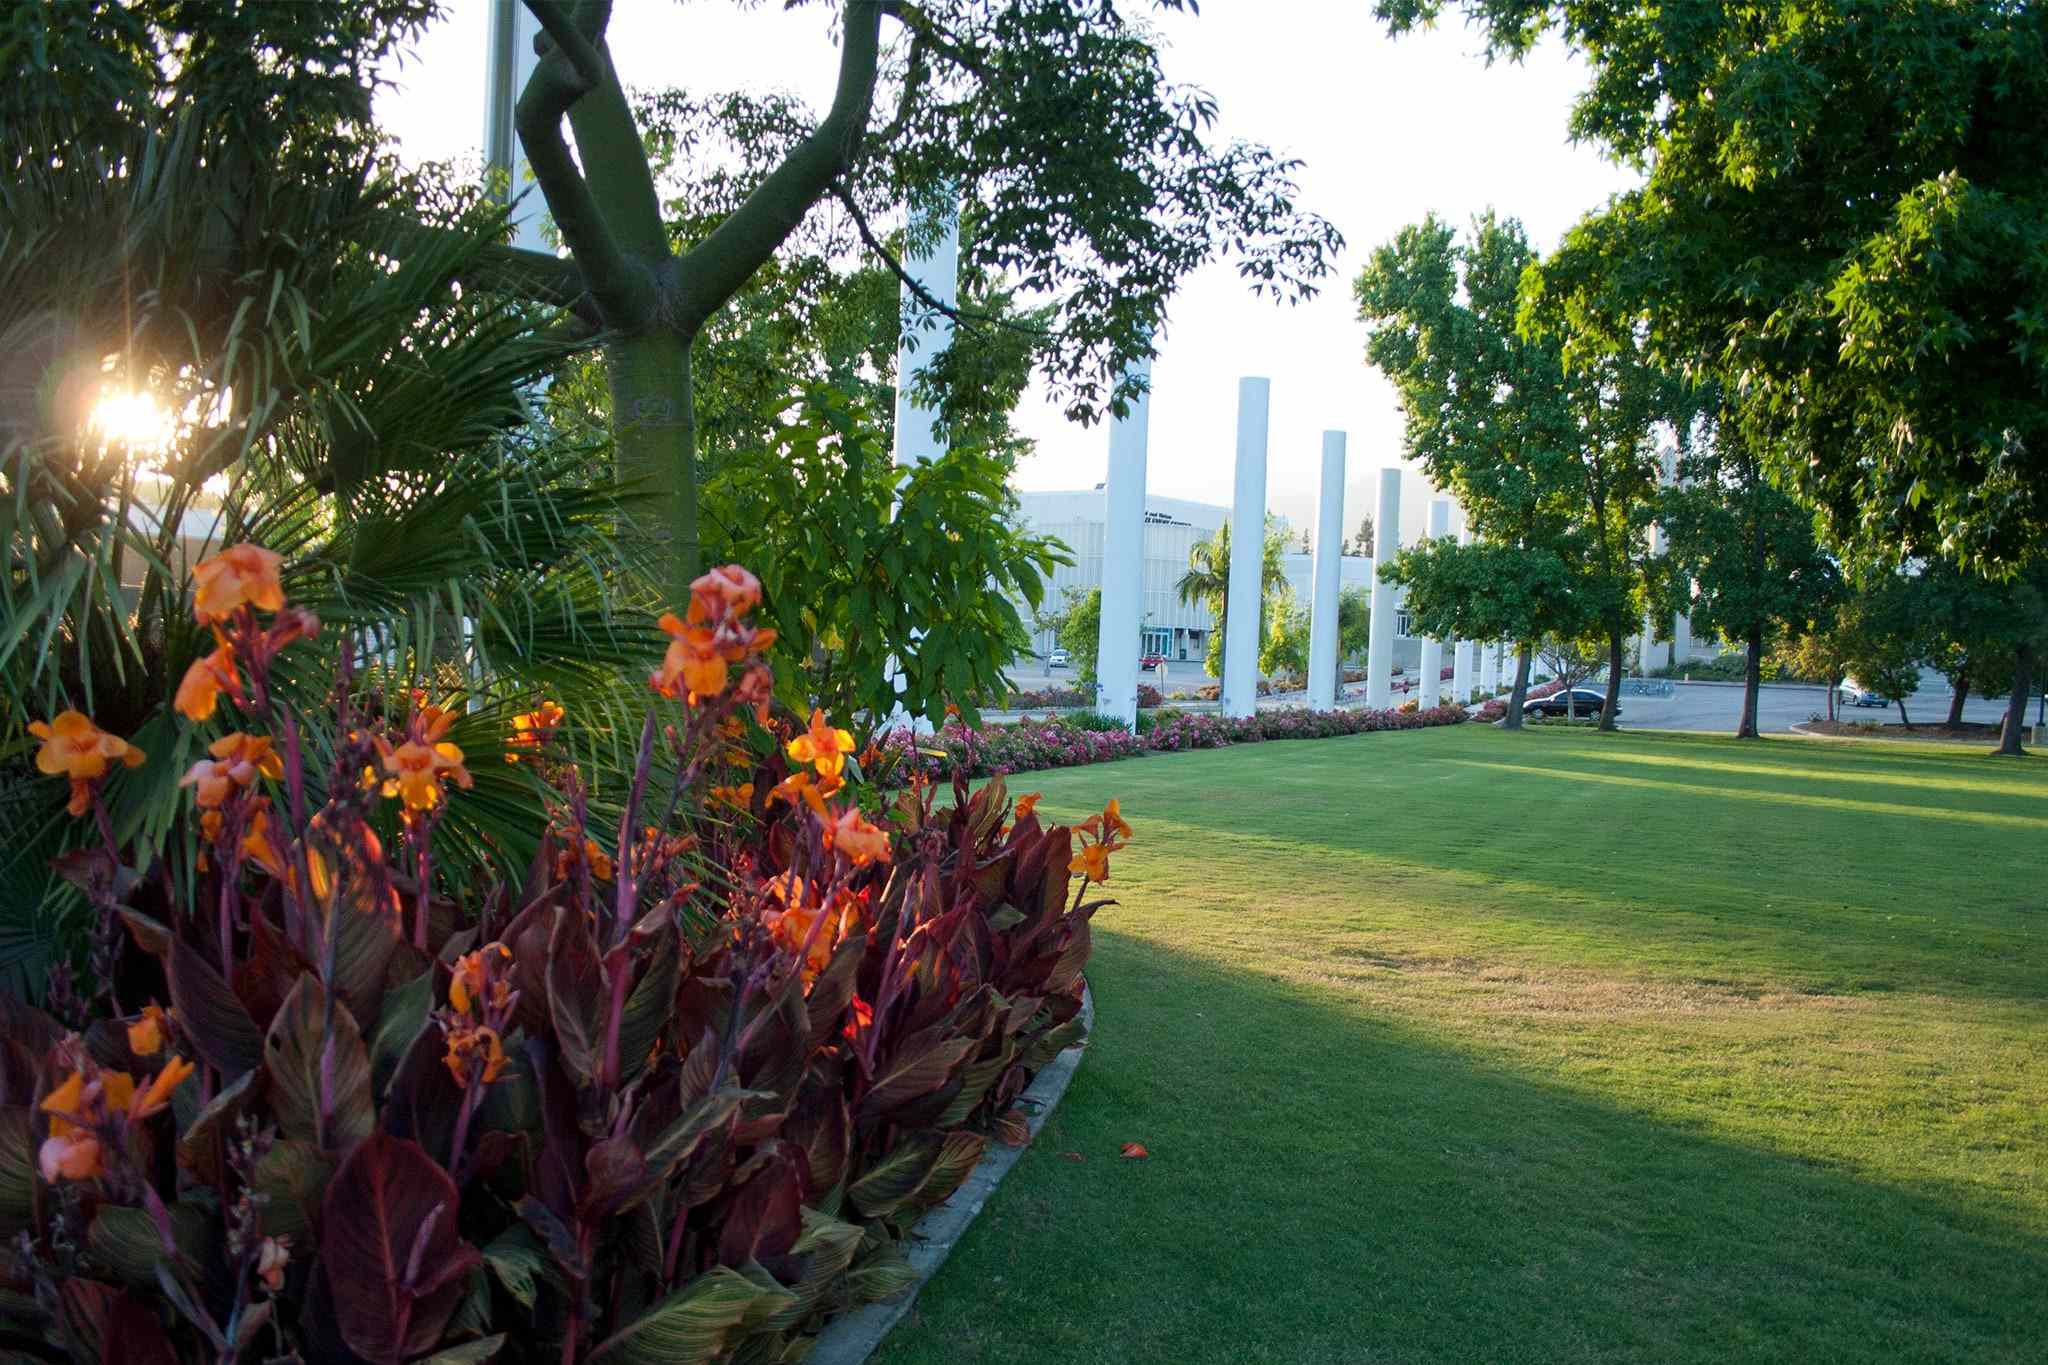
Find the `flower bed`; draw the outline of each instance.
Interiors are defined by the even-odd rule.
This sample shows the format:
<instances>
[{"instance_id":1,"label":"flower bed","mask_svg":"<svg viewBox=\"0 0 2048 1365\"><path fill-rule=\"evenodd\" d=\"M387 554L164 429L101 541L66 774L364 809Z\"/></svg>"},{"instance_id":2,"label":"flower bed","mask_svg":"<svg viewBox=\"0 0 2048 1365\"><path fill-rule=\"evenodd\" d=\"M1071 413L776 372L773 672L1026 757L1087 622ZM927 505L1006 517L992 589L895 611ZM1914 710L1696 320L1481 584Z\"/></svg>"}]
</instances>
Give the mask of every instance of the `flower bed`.
<instances>
[{"instance_id":1,"label":"flower bed","mask_svg":"<svg viewBox=\"0 0 2048 1365\"><path fill-rule=\"evenodd\" d=\"M52 991L52 1013L0 997L0 1276L11 1340L61 1360L553 1361L798 1360L824 1317L909 1286L904 1231L960 1185L991 1140L1023 1141L1029 1123L1015 1103L1035 1071L1077 1040L1095 888L1132 832L1115 804L1072 828L1045 824L1001 783L916 784L888 798L850 783L852 737L814 712L807 727L773 715L753 576L732 567L702 577L657 674L636 777L602 826L556 734L563 711L543 704L466 756L462 709L353 682L345 649L331 714L299 714L276 700L270 660L320 625L282 602L274 555L241 553L200 564L199 615L221 641L179 691L178 710L215 730L227 702L253 731L219 735L184 778L192 792L181 877L118 845L103 797L108 783L154 779L149 756L72 711L37 726L40 770L68 780L69 806L104 841L65 860L96 914L95 960L108 968L83 991ZM479 758L519 778L538 851L523 881L455 891L435 861L436 833L450 807L486 798Z\"/></svg>"},{"instance_id":2,"label":"flower bed","mask_svg":"<svg viewBox=\"0 0 2048 1365\"><path fill-rule=\"evenodd\" d=\"M1212 713L1176 712L1158 719L1145 734L1082 731L1050 718L975 729L954 720L935 733L916 735L904 728L891 732L881 740L880 768L902 780L916 772L931 777L958 767L973 775L1021 772L1102 762L1156 752L1173 752L1271 740L1324 738L1386 730L1408 730L1459 723L1468 718L1463 708L1448 703L1426 711L1284 708L1262 711L1251 717L1234 718Z\"/></svg>"}]
</instances>

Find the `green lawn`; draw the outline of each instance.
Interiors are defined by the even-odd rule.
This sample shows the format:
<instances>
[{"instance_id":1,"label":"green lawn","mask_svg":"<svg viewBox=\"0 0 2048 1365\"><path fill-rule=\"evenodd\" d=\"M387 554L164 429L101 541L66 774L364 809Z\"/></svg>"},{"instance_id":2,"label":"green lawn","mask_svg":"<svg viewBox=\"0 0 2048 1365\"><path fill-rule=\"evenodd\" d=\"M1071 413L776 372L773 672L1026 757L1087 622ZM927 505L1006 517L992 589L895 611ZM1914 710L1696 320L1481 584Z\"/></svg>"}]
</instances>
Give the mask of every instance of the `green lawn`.
<instances>
[{"instance_id":1,"label":"green lawn","mask_svg":"<svg viewBox=\"0 0 2048 1365\"><path fill-rule=\"evenodd\" d=\"M1139 840L1114 865L1118 904L1096 917L1096 1037L1065 1102L880 1356L884 1362L1135 1362L2048 1360L2048 763L1919 748L1552 731L1512 735L1474 726L1173 756L1016 779L1066 818L1118 796ZM1149 1161L1119 1160L1124 1141L1145 1143Z\"/></svg>"}]
</instances>

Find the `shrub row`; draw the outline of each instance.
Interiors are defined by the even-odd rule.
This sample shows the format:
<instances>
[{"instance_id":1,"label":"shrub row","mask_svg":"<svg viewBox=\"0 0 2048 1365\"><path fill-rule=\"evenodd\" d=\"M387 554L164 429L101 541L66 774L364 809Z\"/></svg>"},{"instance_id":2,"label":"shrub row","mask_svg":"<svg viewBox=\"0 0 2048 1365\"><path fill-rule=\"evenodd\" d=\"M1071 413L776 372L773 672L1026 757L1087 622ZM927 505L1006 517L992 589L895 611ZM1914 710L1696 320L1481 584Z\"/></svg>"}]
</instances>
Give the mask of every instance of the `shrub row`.
<instances>
[{"instance_id":1,"label":"shrub row","mask_svg":"<svg viewBox=\"0 0 2048 1365\"><path fill-rule=\"evenodd\" d=\"M1408 730L1460 723L1468 717L1463 708L1446 703L1428 711L1285 708L1266 710L1246 718L1166 710L1141 719L1141 732L1084 730L1066 718L1026 719L1013 724L973 728L954 720L935 733L915 735L905 728L893 731L883 738L881 770L904 776L918 770L931 777L958 769L975 776L1077 766L1137 756L1149 752L1173 752L1271 740L1324 738L1387 730Z\"/></svg>"}]
</instances>

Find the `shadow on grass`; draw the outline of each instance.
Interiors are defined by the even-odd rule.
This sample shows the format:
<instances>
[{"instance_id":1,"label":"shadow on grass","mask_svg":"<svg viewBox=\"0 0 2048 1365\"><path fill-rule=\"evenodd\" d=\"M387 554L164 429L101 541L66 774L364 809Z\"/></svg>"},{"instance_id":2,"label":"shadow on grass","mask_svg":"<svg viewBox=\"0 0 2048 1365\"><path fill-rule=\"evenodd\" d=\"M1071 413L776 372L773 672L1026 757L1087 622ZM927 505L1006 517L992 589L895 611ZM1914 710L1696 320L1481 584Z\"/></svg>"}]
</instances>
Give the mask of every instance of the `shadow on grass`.
<instances>
[{"instance_id":1,"label":"shadow on grass","mask_svg":"<svg viewBox=\"0 0 2048 1365\"><path fill-rule=\"evenodd\" d=\"M1095 1041L1066 1101L878 1359L893 1365L951 1362L1796 1361L2038 1361L2048 1354L2048 1243L1968 1191L1885 1186L1792 1154L1755 1150L1609 1106L1536 1076L1501 1070L1369 1013L1337 993L1311 993L1248 970L1231 973L1140 939L1103 932L1092 971L1099 1011ZM1145 1143L1150 1160L1118 1159L1126 1141Z\"/></svg>"}]
</instances>

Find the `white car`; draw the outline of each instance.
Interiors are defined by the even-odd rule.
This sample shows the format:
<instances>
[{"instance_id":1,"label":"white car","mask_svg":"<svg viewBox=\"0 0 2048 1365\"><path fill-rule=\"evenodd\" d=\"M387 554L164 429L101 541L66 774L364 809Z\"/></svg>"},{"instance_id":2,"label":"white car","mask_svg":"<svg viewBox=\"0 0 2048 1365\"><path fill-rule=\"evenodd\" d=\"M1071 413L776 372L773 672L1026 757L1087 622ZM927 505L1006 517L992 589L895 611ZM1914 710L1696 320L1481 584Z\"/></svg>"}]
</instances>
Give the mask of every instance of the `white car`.
<instances>
[{"instance_id":1,"label":"white car","mask_svg":"<svg viewBox=\"0 0 2048 1365\"><path fill-rule=\"evenodd\" d=\"M1852 678L1843 680L1837 695L1838 704L1845 706L1882 708L1890 704L1890 700L1866 688Z\"/></svg>"},{"instance_id":2,"label":"white car","mask_svg":"<svg viewBox=\"0 0 2048 1365\"><path fill-rule=\"evenodd\" d=\"M1055 648L1048 654L1046 662L1048 668L1065 668L1070 666L1069 652L1064 648Z\"/></svg>"}]
</instances>

